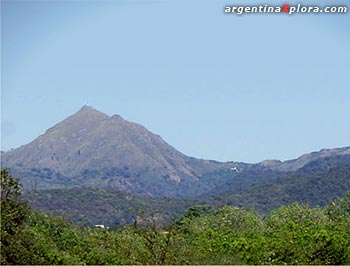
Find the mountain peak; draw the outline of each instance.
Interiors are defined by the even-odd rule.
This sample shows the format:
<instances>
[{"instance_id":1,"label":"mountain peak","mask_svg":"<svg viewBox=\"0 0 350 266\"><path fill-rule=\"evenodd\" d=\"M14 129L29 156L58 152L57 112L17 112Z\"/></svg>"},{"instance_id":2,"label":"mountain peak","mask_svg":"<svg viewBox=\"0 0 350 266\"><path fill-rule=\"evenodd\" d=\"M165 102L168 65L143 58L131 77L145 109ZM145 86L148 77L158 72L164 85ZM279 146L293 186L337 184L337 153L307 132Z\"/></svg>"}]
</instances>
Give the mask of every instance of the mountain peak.
<instances>
[{"instance_id":1,"label":"mountain peak","mask_svg":"<svg viewBox=\"0 0 350 266\"><path fill-rule=\"evenodd\" d=\"M110 117L106 114L101 112L88 105L86 105L81 108L75 113L66 118L62 121L47 130L44 135L47 133L50 134L55 134L55 139L58 136L62 136L68 134L76 134L83 131L90 130L95 128L103 121Z\"/></svg>"},{"instance_id":2,"label":"mountain peak","mask_svg":"<svg viewBox=\"0 0 350 266\"><path fill-rule=\"evenodd\" d=\"M87 104L83 106L82 106L79 111L90 110L95 110L93 107Z\"/></svg>"},{"instance_id":3,"label":"mountain peak","mask_svg":"<svg viewBox=\"0 0 350 266\"><path fill-rule=\"evenodd\" d=\"M100 120L108 119L111 121L125 121L121 116L117 114L113 114L112 116L108 116L108 115L96 109L89 105L85 105L78 109L80 110L71 116L72 117L79 117L83 119L97 118L95 119Z\"/></svg>"},{"instance_id":4,"label":"mountain peak","mask_svg":"<svg viewBox=\"0 0 350 266\"><path fill-rule=\"evenodd\" d=\"M117 115L110 116L97 110L90 106L84 105L76 112L55 125L30 143L10 152L2 154L2 162L9 168L22 173L30 172L32 176L37 176L42 180L41 188L51 188L55 186L71 187L80 184L92 187L105 187L130 192L135 191L141 195L178 195L186 194L189 189L189 184L198 181L196 170L201 171L202 168L189 164L192 160L173 148L158 136L149 131L139 124L128 121ZM153 184L161 184L166 191L155 193ZM27 189L31 186L31 179L26 179L24 185ZM50 177L42 171L50 170Z\"/></svg>"},{"instance_id":5,"label":"mountain peak","mask_svg":"<svg viewBox=\"0 0 350 266\"><path fill-rule=\"evenodd\" d=\"M80 111L78 111L69 117L75 117L79 119L86 120L86 119L91 120L91 119L95 120L99 120L106 119L109 117L108 115L100 111L99 111L91 106L87 105L85 105L78 110Z\"/></svg>"},{"instance_id":6,"label":"mountain peak","mask_svg":"<svg viewBox=\"0 0 350 266\"><path fill-rule=\"evenodd\" d=\"M81 112L95 112L102 113L91 106L86 104L87 105L85 105L79 109L78 113Z\"/></svg>"}]
</instances>

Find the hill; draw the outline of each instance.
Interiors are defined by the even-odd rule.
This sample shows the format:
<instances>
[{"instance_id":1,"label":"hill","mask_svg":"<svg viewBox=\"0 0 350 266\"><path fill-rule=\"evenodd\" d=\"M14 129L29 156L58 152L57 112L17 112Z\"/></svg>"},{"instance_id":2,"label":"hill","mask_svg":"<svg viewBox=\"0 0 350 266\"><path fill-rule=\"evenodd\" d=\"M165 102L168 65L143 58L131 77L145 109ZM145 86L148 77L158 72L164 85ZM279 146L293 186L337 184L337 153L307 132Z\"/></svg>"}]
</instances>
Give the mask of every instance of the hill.
<instances>
[{"instance_id":1,"label":"hill","mask_svg":"<svg viewBox=\"0 0 350 266\"><path fill-rule=\"evenodd\" d=\"M338 197L342 197L345 193L350 191L350 163L349 165L333 168L326 172L318 174L312 174L288 173L268 182L256 184L229 192L193 199L146 199L122 192L113 190L84 188L62 189L39 191L35 194L29 191L24 194L25 199L30 202L34 209L48 211L66 217L77 224L92 225L96 224L119 225L129 224L138 219L146 219L152 216L160 223L166 224L179 217L190 207L196 205L207 205L215 207L228 205L242 207L248 210L253 209L260 213L265 215L276 208L296 202L313 206L324 206Z\"/></svg>"},{"instance_id":2,"label":"hill","mask_svg":"<svg viewBox=\"0 0 350 266\"><path fill-rule=\"evenodd\" d=\"M321 173L288 173L271 181L260 184L255 184L247 188L221 193L211 197L207 202L214 202L220 205L229 205L240 206L249 209L254 209L262 213L267 213L273 209L296 202L313 206L324 206L337 197L342 197L345 193L350 191L350 164L342 166L336 167Z\"/></svg>"},{"instance_id":3,"label":"hill","mask_svg":"<svg viewBox=\"0 0 350 266\"><path fill-rule=\"evenodd\" d=\"M226 192L230 192L232 193L239 189L242 189L254 184L267 183L265 182L272 183L280 181L289 184L290 178L302 179L307 175L316 175L326 173L332 169L345 166L350 165L350 155L348 154L349 148L342 148L338 149L331 149L327 150L327 156L325 156L325 150L304 155L297 159L284 162L275 162L267 161L260 163L256 166L236 174L235 176L229 175L225 178L225 182L217 186L213 189L203 195L212 195L221 194ZM228 171L222 170L221 173L225 174Z\"/></svg>"},{"instance_id":4,"label":"hill","mask_svg":"<svg viewBox=\"0 0 350 266\"><path fill-rule=\"evenodd\" d=\"M198 203L194 200L168 199L160 199L142 198L120 191L103 189L81 188L74 188L70 189L55 189L39 191L36 193L29 191L24 192L23 197L35 210L40 210L64 217L78 225L85 225L92 226L98 224L103 224L109 226L116 226L130 224L136 221L146 220L152 218L161 224L166 224L177 218L183 214L187 208Z\"/></svg>"},{"instance_id":5,"label":"hill","mask_svg":"<svg viewBox=\"0 0 350 266\"><path fill-rule=\"evenodd\" d=\"M282 162L277 160L267 160L258 164L264 166L265 166L272 170L286 172L304 171L303 172L325 171L335 166L347 164L350 162L350 147L342 147L344 148L325 149L300 156L299 158Z\"/></svg>"}]
</instances>

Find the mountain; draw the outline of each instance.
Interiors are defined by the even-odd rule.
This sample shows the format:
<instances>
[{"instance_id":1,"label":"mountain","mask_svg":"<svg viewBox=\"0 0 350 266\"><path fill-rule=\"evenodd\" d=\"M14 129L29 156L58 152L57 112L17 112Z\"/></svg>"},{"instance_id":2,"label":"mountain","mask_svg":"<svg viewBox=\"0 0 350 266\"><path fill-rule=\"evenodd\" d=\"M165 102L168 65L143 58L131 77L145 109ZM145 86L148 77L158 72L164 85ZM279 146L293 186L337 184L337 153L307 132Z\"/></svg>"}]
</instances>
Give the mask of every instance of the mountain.
<instances>
[{"instance_id":1,"label":"mountain","mask_svg":"<svg viewBox=\"0 0 350 266\"><path fill-rule=\"evenodd\" d=\"M311 152L313 153L303 155L296 159L286 161L282 162L277 160L267 160L260 163L260 165L264 166L272 170L280 171L284 172L305 171L325 171L333 167L346 164L350 162L350 147L343 147L345 148L323 149L317 152Z\"/></svg>"},{"instance_id":2,"label":"mountain","mask_svg":"<svg viewBox=\"0 0 350 266\"><path fill-rule=\"evenodd\" d=\"M8 168L14 177L19 178L24 187L24 198L36 209L48 211L67 216L75 223L92 225L101 223L110 225L127 224L139 219L141 211L156 218L160 222L169 222L185 212L187 208L193 205L210 205L215 207L223 205L241 206L248 209L252 208L262 213L266 213L272 209L295 201L312 205L323 205L350 190L350 147L323 150L300 156L296 159L283 162L276 160L269 160L256 164L202 160L186 156L168 144L159 136L149 131L141 125L128 121L117 115L109 116L88 106L84 106L77 112L50 128L45 133L29 143L11 151L1 152L1 166Z\"/></svg>"},{"instance_id":3,"label":"mountain","mask_svg":"<svg viewBox=\"0 0 350 266\"><path fill-rule=\"evenodd\" d=\"M44 189L77 187L106 188L129 192L140 196L159 197L182 197L199 195L212 186L211 178L201 177L205 174L235 167L236 170L245 164L221 163L213 161L195 159L184 155L165 142L161 137L152 133L142 126L128 121L117 115L109 116L85 105L80 110L49 129L43 134L28 144L2 154L2 166L9 168L14 176L19 177L25 189Z\"/></svg>"},{"instance_id":4,"label":"mountain","mask_svg":"<svg viewBox=\"0 0 350 266\"><path fill-rule=\"evenodd\" d=\"M275 160L265 161L258 164L251 164L232 162L218 162L210 160L202 160L186 156L168 144L159 136L149 131L141 125L128 121L117 115L109 116L89 106L84 106L77 112L50 128L42 135L31 142L16 149L1 153L1 159L2 167L8 168L13 176L19 178L25 190L41 190L78 188L105 189L133 194L140 197L157 198L175 198L204 197L234 192L256 184L272 182L278 178L283 178L292 173L296 173L295 178L299 175L310 173L321 173L326 172L335 167L350 164L350 147L335 149L327 149L304 155L296 159L283 162Z\"/></svg>"}]
</instances>

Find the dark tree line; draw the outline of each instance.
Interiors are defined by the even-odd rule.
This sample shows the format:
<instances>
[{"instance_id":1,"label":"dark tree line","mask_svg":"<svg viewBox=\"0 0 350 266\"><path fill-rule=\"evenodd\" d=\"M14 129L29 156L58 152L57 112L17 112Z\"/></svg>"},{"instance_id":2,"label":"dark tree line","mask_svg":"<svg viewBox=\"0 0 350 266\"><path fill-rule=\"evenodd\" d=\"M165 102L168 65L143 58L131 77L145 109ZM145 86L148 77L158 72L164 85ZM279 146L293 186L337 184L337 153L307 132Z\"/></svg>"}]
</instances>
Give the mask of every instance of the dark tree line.
<instances>
[{"instance_id":1,"label":"dark tree line","mask_svg":"<svg viewBox=\"0 0 350 266\"><path fill-rule=\"evenodd\" d=\"M20 185L16 179L12 178L6 170L1 170L1 264L91 264L95 265L114 264L277 264L350 264L350 193L332 202L327 206L312 208L308 206L295 203L271 211L268 217L263 218L253 211L227 206L216 209L208 206L193 206L179 219L168 226L162 228L153 220L147 220L143 223L135 223L124 227L110 230L74 226L62 218L32 211L25 202L19 200Z\"/></svg>"}]
</instances>

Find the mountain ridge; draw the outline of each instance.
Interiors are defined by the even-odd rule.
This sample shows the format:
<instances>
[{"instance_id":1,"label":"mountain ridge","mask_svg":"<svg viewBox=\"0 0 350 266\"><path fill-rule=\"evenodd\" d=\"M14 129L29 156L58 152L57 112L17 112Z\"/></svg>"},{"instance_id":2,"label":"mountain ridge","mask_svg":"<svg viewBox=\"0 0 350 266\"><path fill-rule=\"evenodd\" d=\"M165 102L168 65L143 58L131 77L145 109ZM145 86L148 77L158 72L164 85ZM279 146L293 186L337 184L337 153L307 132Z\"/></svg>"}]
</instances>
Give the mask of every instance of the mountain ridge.
<instances>
[{"instance_id":1,"label":"mountain ridge","mask_svg":"<svg viewBox=\"0 0 350 266\"><path fill-rule=\"evenodd\" d=\"M350 146L346 147L327 149L321 149L321 150L302 155L295 159L283 161L275 160L266 160L259 163L261 165L266 166L271 169L284 172L296 171L302 168L306 165L313 161L329 157L340 156L350 156Z\"/></svg>"},{"instance_id":2,"label":"mountain ridge","mask_svg":"<svg viewBox=\"0 0 350 266\"><path fill-rule=\"evenodd\" d=\"M80 110L51 127L44 133L29 143L13 150L1 153L1 160L2 166L10 169L12 174L20 179L26 190L37 189L65 189L77 187L104 188L117 190L145 197L165 197L176 198L197 197L201 195L211 195L217 191L224 192L228 190L242 189L247 186L273 180L287 172L323 172L337 166L347 164L350 160L350 147L327 149L303 155L296 159L282 162L277 160L269 160L254 164L196 159L185 155L167 143L159 136L147 130L144 126L126 120L118 115L109 116L89 106L83 106Z\"/></svg>"}]
</instances>

